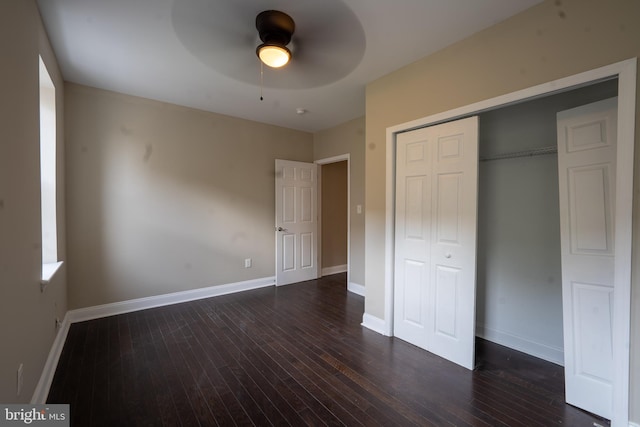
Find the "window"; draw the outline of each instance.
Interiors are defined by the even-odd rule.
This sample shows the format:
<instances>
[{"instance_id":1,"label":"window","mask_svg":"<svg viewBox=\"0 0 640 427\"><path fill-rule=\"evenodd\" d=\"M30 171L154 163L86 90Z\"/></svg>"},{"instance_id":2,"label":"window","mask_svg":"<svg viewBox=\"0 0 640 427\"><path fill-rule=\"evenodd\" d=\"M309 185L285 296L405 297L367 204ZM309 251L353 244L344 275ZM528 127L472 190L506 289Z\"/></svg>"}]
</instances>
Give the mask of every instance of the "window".
<instances>
[{"instance_id":1,"label":"window","mask_svg":"<svg viewBox=\"0 0 640 427\"><path fill-rule=\"evenodd\" d=\"M47 285L61 264L58 262L57 243L56 188L56 126L55 87L41 56L39 62L40 126L40 163L41 185L41 215L42 237L42 286Z\"/></svg>"}]
</instances>

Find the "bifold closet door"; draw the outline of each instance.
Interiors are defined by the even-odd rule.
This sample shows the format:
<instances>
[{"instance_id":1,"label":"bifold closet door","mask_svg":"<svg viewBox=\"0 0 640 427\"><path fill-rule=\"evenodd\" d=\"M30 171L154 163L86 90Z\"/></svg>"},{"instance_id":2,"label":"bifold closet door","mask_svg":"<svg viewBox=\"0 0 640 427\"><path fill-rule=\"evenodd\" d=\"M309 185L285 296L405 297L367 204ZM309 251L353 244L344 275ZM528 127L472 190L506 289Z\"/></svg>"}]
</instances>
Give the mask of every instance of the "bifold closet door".
<instances>
[{"instance_id":1,"label":"bifold closet door","mask_svg":"<svg viewBox=\"0 0 640 427\"><path fill-rule=\"evenodd\" d=\"M476 266L476 246L478 159L478 117L465 119L399 134L397 138L396 155L396 196L394 306L394 335L402 339L470 369L474 367Z\"/></svg>"},{"instance_id":2,"label":"bifold closet door","mask_svg":"<svg viewBox=\"0 0 640 427\"><path fill-rule=\"evenodd\" d=\"M564 349L566 402L606 418L612 417L613 341L612 327L614 292L614 218L616 161L617 97L557 113L561 241Z\"/></svg>"}]
</instances>

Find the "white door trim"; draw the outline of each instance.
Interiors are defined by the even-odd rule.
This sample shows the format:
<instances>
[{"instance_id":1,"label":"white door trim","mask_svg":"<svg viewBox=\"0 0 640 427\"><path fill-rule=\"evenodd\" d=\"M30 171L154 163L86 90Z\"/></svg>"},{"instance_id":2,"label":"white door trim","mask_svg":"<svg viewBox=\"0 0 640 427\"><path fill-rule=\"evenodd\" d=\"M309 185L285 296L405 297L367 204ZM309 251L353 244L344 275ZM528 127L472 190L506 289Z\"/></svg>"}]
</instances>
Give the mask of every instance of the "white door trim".
<instances>
[{"instance_id":1,"label":"white door trim","mask_svg":"<svg viewBox=\"0 0 640 427\"><path fill-rule=\"evenodd\" d=\"M339 155L314 161L319 166L343 161L347 161L347 277L346 282L348 287L350 283L350 261L351 255L350 246L350 214L351 210L350 195L351 186L350 171L350 153ZM322 186L321 168L318 168L318 192L317 196L318 200L317 204L318 208L318 231L317 248L316 252L318 257L317 260L318 266L321 266L322 246L321 238L322 234L322 220L321 216L322 208L321 202Z\"/></svg>"},{"instance_id":2,"label":"white door trim","mask_svg":"<svg viewBox=\"0 0 640 427\"><path fill-rule=\"evenodd\" d=\"M627 60L465 106L387 128L386 133L385 242L384 284L385 334L391 336L393 332L393 315L394 205L396 135L401 132L449 121L501 107L566 91L610 78L618 77L618 128L617 177L627 177L627 179L616 179L615 236L615 284L617 292L614 297L614 367L613 398L614 402L612 427L627 427L629 423L629 396L631 271L633 186L633 176L637 58Z\"/></svg>"}]
</instances>

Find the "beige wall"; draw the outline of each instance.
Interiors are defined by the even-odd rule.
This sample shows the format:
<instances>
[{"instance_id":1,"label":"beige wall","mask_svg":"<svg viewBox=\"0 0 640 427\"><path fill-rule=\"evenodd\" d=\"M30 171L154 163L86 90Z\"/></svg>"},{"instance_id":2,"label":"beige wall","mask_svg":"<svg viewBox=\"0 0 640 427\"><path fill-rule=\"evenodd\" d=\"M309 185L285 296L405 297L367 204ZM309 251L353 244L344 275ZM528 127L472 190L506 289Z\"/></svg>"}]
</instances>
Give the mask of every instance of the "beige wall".
<instances>
[{"instance_id":1,"label":"beige wall","mask_svg":"<svg viewBox=\"0 0 640 427\"><path fill-rule=\"evenodd\" d=\"M365 190L365 118L361 117L347 122L333 128L318 132L314 136L314 160L320 160L347 154L350 155L350 250L349 280L353 283L364 286L365 282L364 210ZM358 204L362 207L362 213L358 214L357 209Z\"/></svg>"},{"instance_id":2,"label":"beige wall","mask_svg":"<svg viewBox=\"0 0 640 427\"><path fill-rule=\"evenodd\" d=\"M43 294L40 290L41 260L39 133L39 53L44 59L56 88L58 148L57 176L58 180L58 258L65 261L64 163L62 79L42 25L35 1L29 0L3 0L0 4L0 91L0 176L0 344L0 403L25 403L31 400L56 333L55 318L63 319L67 309L65 269L60 270ZM20 395L16 396L16 373L20 362L24 365L24 388Z\"/></svg>"},{"instance_id":3,"label":"beige wall","mask_svg":"<svg viewBox=\"0 0 640 427\"><path fill-rule=\"evenodd\" d=\"M385 131L387 127L466 105L640 55L640 2L632 0L564 0L560 2L549 0L512 18L369 84L366 91L366 222L365 233L367 245L366 258L366 313L384 319L385 192L380 190L385 187ZM634 202L633 294L631 403L632 419L640 421L640 316L640 222L637 196ZM640 169L640 140L636 120L636 171ZM635 187L640 189L639 174L635 173ZM636 112L640 117L640 107L636 106Z\"/></svg>"},{"instance_id":4,"label":"beige wall","mask_svg":"<svg viewBox=\"0 0 640 427\"><path fill-rule=\"evenodd\" d=\"M321 167L321 265L322 269L339 266L346 265L348 261L347 256L347 243L348 175L347 160L323 165Z\"/></svg>"},{"instance_id":5,"label":"beige wall","mask_svg":"<svg viewBox=\"0 0 640 427\"><path fill-rule=\"evenodd\" d=\"M67 155L67 195L69 258L69 307L78 308L223 284L274 276L275 252L274 228L275 218L274 185L275 159L313 161L313 138L311 134L67 83L65 89ZM244 268L244 258L253 258L252 268Z\"/></svg>"}]
</instances>

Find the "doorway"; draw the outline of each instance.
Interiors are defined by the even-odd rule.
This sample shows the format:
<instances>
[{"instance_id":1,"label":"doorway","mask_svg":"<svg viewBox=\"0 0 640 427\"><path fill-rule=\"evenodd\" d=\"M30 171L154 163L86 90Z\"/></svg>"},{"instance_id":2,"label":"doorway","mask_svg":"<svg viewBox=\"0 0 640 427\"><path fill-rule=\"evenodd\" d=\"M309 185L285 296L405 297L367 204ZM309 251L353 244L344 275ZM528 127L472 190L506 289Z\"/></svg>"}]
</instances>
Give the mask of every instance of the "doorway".
<instances>
[{"instance_id":1,"label":"doorway","mask_svg":"<svg viewBox=\"0 0 640 427\"><path fill-rule=\"evenodd\" d=\"M340 161L320 166L321 182L321 216L322 220L321 237L321 276L346 272L348 268L347 253L347 219L348 215L347 176L347 161Z\"/></svg>"},{"instance_id":2,"label":"doorway","mask_svg":"<svg viewBox=\"0 0 640 427\"><path fill-rule=\"evenodd\" d=\"M615 110L618 81L615 79L559 94L481 114L480 171L478 229L477 336L565 367L566 401L600 416L611 419L611 331L609 298L613 293L613 258L609 209L615 197L610 190L599 187L609 181L604 171L615 173L615 135L612 131L589 133L597 127L586 125L584 120L593 118L597 124L608 122L615 126L615 117L602 121L593 108L606 105ZM570 134L579 139L577 144L567 144L567 132L557 130L558 117L572 111L576 114L587 109L595 112L587 114L580 113L578 123ZM608 244L604 251L600 246L603 234ZM569 186L567 176L569 171L574 178ZM569 210L573 218L573 226L569 225ZM568 203L579 196L581 202ZM569 157L573 167L566 168Z\"/></svg>"},{"instance_id":3,"label":"doorway","mask_svg":"<svg viewBox=\"0 0 640 427\"><path fill-rule=\"evenodd\" d=\"M476 335L482 338L563 366L562 301L558 166L556 124L556 113L568 109L617 96L617 78L593 85L519 104L496 109L480 115L478 219L478 257L476 313Z\"/></svg>"},{"instance_id":4,"label":"doorway","mask_svg":"<svg viewBox=\"0 0 640 427\"><path fill-rule=\"evenodd\" d=\"M319 272L321 276L346 272L347 276L346 283L350 283L349 271L350 257L350 154L345 154L314 161L318 166L319 184L318 195L319 235L318 248L318 264L320 268Z\"/></svg>"},{"instance_id":5,"label":"doorway","mask_svg":"<svg viewBox=\"0 0 640 427\"><path fill-rule=\"evenodd\" d=\"M630 327L631 243L631 210L633 198L633 153L634 143L636 59L615 64L471 105L411 122L389 128L387 132L387 149L386 192L387 196L386 227L389 231L385 244L385 333L393 336L393 303L394 281L393 275L394 255L394 191L396 135L401 132L453 120L475 114L483 113L503 106L516 104L618 77L618 146L616 180L615 254L616 290L614 304L617 309L614 314L614 341L613 355L615 368L613 386L613 425L625 425L628 421L629 397L629 355L628 346Z\"/></svg>"}]
</instances>

